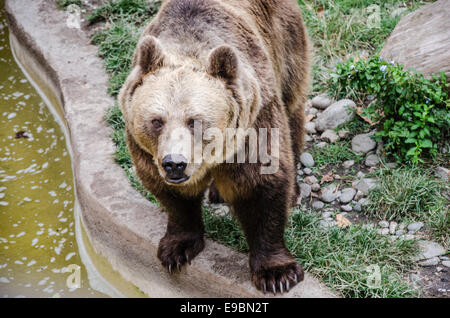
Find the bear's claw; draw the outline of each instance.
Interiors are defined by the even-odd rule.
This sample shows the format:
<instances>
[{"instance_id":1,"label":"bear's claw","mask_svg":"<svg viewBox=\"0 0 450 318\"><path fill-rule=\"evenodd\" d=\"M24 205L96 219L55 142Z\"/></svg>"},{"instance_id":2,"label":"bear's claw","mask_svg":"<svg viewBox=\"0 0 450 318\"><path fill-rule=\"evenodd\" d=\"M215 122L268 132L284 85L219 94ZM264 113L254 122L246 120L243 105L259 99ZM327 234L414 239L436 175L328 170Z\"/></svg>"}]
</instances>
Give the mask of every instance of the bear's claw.
<instances>
[{"instance_id":1,"label":"bear's claw","mask_svg":"<svg viewBox=\"0 0 450 318\"><path fill-rule=\"evenodd\" d=\"M303 280L304 276L303 269L298 263L294 262L287 265L282 266L278 266L261 269L253 274L252 279L257 289L261 290L265 295L268 291L273 293L274 297L278 292L282 294L290 291L291 287L295 286L298 283Z\"/></svg>"},{"instance_id":2,"label":"bear's claw","mask_svg":"<svg viewBox=\"0 0 450 318\"><path fill-rule=\"evenodd\" d=\"M204 241L202 236L197 235L192 237L181 240L177 237L165 236L160 242L158 250L158 257L162 263L163 266L168 269L169 274L173 274L175 268L180 272L184 264L191 264L191 260L199 253L203 250L204 246Z\"/></svg>"}]
</instances>

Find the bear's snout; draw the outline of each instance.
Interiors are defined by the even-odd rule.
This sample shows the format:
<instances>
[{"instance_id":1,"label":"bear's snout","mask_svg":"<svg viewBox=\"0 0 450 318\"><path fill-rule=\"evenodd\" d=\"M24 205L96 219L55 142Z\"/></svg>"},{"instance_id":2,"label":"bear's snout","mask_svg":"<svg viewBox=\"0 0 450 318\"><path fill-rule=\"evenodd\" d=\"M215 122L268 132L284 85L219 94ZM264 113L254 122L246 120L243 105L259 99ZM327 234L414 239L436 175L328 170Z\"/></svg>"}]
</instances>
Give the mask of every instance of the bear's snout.
<instances>
[{"instance_id":1,"label":"bear's snout","mask_svg":"<svg viewBox=\"0 0 450 318\"><path fill-rule=\"evenodd\" d=\"M178 184L184 182L190 178L185 174L185 170L187 166L187 159L183 155L179 154L171 154L165 156L162 161L162 166L166 174L166 180L170 183Z\"/></svg>"}]
</instances>

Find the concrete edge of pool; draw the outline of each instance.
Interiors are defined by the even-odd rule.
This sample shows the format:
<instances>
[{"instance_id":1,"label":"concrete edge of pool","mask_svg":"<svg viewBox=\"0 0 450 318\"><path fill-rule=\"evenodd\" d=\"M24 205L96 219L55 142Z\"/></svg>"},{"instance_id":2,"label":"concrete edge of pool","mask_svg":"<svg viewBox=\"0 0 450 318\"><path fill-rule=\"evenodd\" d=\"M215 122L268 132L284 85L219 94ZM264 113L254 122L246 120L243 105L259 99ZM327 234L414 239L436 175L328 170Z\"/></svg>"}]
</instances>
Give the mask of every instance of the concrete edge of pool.
<instances>
[{"instance_id":1,"label":"concrete edge of pool","mask_svg":"<svg viewBox=\"0 0 450 318\"><path fill-rule=\"evenodd\" d=\"M40 88L53 105L62 105L59 110L63 118L69 134L78 202L81 206L82 222L93 249L108 261L116 271L150 297L264 297L251 285L247 256L207 239L205 250L193 260L192 265L183 268L182 273L171 275L161 266L156 254L159 241L164 234L166 223L166 215L132 188L124 172L113 160L115 148L109 136L112 132L104 120L104 113L115 102L107 93L108 77L103 68L103 61L97 57L97 48L89 43L87 36L83 31L69 28L66 24L67 15L56 8L55 3L42 0L6 0L5 6L11 34L13 35L12 44L17 57L29 73L44 86ZM306 273L305 280L282 297L333 297L337 296L315 278Z\"/></svg>"}]
</instances>

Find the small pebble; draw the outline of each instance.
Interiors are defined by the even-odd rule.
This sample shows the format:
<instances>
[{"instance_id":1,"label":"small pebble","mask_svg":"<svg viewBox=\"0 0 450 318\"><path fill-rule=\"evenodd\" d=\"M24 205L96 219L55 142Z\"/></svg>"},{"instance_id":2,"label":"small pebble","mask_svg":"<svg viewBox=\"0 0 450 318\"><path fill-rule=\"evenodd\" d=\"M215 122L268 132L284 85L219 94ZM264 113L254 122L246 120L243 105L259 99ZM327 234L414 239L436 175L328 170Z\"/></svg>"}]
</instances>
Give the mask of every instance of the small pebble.
<instances>
[{"instance_id":1,"label":"small pebble","mask_svg":"<svg viewBox=\"0 0 450 318\"><path fill-rule=\"evenodd\" d=\"M419 265L424 267L429 266L434 266L439 264L439 259L438 257L435 257L421 261L418 263Z\"/></svg>"},{"instance_id":2,"label":"small pebble","mask_svg":"<svg viewBox=\"0 0 450 318\"><path fill-rule=\"evenodd\" d=\"M355 161L353 160L348 160L343 162L343 167L347 169L348 169L354 165L355 163Z\"/></svg>"},{"instance_id":3,"label":"small pebble","mask_svg":"<svg viewBox=\"0 0 450 318\"><path fill-rule=\"evenodd\" d=\"M389 226L389 222L387 221L381 221L377 224L382 228L388 228Z\"/></svg>"},{"instance_id":4,"label":"small pebble","mask_svg":"<svg viewBox=\"0 0 450 318\"><path fill-rule=\"evenodd\" d=\"M333 212L330 212L326 211L328 212L323 212L322 215L322 217L326 219L331 217L332 213Z\"/></svg>"},{"instance_id":5,"label":"small pebble","mask_svg":"<svg viewBox=\"0 0 450 318\"><path fill-rule=\"evenodd\" d=\"M318 210L320 210L324 207L324 203L320 201L317 200L313 202L312 205L313 209Z\"/></svg>"},{"instance_id":6,"label":"small pebble","mask_svg":"<svg viewBox=\"0 0 450 318\"><path fill-rule=\"evenodd\" d=\"M361 212L362 210L361 204L360 203L356 203L353 208L353 210L357 212Z\"/></svg>"},{"instance_id":7,"label":"small pebble","mask_svg":"<svg viewBox=\"0 0 450 318\"><path fill-rule=\"evenodd\" d=\"M302 164L306 167L313 167L315 164L314 160L311 154L307 152L305 152L300 156L300 160Z\"/></svg>"},{"instance_id":8,"label":"small pebble","mask_svg":"<svg viewBox=\"0 0 450 318\"><path fill-rule=\"evenodd\" d=\"M318 181L316 177L314 176L309 176L305 178L304 179L305 183L307 183L311 185L312 184L318 183Z\"/></svg>"},{"instance_id":9,"label":"small pebble","mask_svg":"<svg viewBox=\"0 0 450 318\"><path fill-rule=\"evenodd\" d=\"M389 225L389 233L392 235L396 233L397 225L399 224L395 223L397 222L391 221Z\"/></svg>"},{"instance_id":10,"label":"small pebble","mask_svg":"<svg viewBox=\"0 0 450 318\"><path fill-rule=\"evenodd\" d=\"M312 174L312 170L310 168L306 168L302 170L304 171L303 172L307 175L308 175L308 176Z\"/></svg>"},{"instance_id":11,"label":"small pebble","mask_svg":"<svg viewBox=\"0 0 450 318\"><path fill-rule=\"evenodd\" d=\"M450 268L450 261L446 260L447 261L442 261L442 265L448 268Z\"/></svg>"},{"instance_id":12,"label":"small pebble","mask_svg":"<svg viewBox=\"0 0 450 318\"><path fill-rule=\"evenodd\" d=\"M379 234L385 235L389 234L389 229L387 228L381 228L383 229L378 229L377 232Z\"/></svg>"},{"instance_id":13,"label":"small pebble","mask_svg":"<svg viewBox=\"0 0 450 318\"><path fill-rule=\"evenodd\" d=\"M343 205L341 206L341 210L348 212L351 212L352 211L352 207L351 206L347 204L348 205Z\"/></svg>"},{"instance_id":14,"label":"small pebble","mask_svg":"<svg viewBox=\"0 0 450 318\"><path fill-rule=\"evenodd\" d=\"M314 192L318 192L320 189L320 185L317 183L315 183L311 185L312 191Z\"/></svg>"},{"instance_id":15,"label":"small pebble","mask_svg":"<svg viewBox=\"0 0 450 318\"><path fill-rule=\"evenodd\" d=\"M414 233L420 230L424 225L422 222L416 222L409 224L407 228L410 233Z\"/></svg>"}]
</instances>

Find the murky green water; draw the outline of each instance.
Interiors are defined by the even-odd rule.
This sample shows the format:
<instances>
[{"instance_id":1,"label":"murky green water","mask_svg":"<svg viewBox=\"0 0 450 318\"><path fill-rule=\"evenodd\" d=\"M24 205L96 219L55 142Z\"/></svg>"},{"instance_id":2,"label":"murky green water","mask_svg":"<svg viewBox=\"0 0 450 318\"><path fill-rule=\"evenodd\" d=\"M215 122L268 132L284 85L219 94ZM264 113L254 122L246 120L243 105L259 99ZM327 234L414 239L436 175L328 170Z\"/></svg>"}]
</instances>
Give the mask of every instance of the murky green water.
<instances>
[{"instance_id":1,"label":"murky green water","mask_svg":"<svg viewBox=\"0 0 450 318\"><path fill-rule=\"evenodd\" d=\"M86 270L81 260L75 234L74 203L74 189L70 155L67 149L63 131L50 111L16 64L10 50L8 31L5 18L3 0L0 3L0 297L101 297L105 295L94 290L89 283ZM71 263L81 267L81 288L69 288L66 282L71 273L64 272Z\"/></svg>"}]
</instances>

